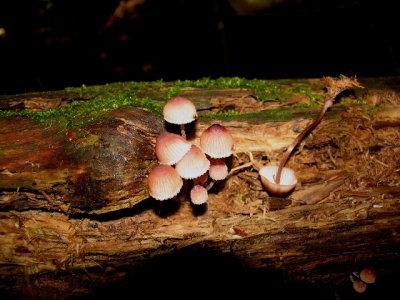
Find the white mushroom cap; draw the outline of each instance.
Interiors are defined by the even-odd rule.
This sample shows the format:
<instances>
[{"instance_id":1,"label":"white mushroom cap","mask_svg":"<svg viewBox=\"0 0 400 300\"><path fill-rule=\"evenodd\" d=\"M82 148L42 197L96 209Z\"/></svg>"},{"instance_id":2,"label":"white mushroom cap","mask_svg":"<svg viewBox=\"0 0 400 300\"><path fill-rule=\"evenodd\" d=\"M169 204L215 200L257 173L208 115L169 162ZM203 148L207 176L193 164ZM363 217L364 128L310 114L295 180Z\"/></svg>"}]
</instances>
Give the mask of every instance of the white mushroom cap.
<instances>
[{"instance_id":1,"label":"white mushroom cap","mask_svg":"<svg viewBox=\"0 0 400 300\"><path fill-rule=\"evenodd\" d=\"M164 106L163 111L164 119L168 122L174 124L186 124L191 122L197 119L197 113L196 109L194 105L190 100L185 97L177 96L170 99Z\"/></svg>"},{"instance_id":2,"label":"white mushroom cap","mask_svg":"<svg viewBox=\"0 0 400 300\"><path fill-rule=\"evenodd\" d=\"M294 189L297 183L297 179L293 170L289 168L283 167L280 181L280 185L275 182L275 178L278 170L278 166L265 166L259 170L259 175L260 173L262 183L267 190L268 191L273 194L280 195L285 194L289 192Z\"/></svg>"},{"instance_id":3,"label":"white mushroom cap","mask_svg":"<svg viewBox=\"0 0 400 300\"><path fill-rule=\"evenodd\" d=\"M207 189L200 185L194 185L190 192L191 201L193 204L200 205L206 203L208 199L208 194Z\"/></svg>"},{"instance_id":4,"label":"white mushroom cap","mask_svg":"<svg viewBox=\"0 0 400 300\"><path fill-rule=\"evenodd\" d=\"M228 129L221 125L217 124L213 124L205 130L202 134L200 138L200 145L203 151L208 155L213 158L222 158L229 157L233 152L233 147L234 145L233 138Z\"/></svg>"},{"instance_id":5,"label":"white mushroom cap","mask_svg":"<svg viewBox=\"0 0 400 300\"><path fill-rule=\"evenodd\" d=\"M223 180L227 177L228 173L228 167L223 159L211 159L210 162L211 162L209 170L209 174L212 179L215 180Z\"/></svg>"},{"instance_id":6,"label":"white mushroom cap","mask_svg":"<svg viewBox=\"0 0 400 300\"><path fill-rule=\"evenodd\" d=\"M156 144L155 149L158 160L163 164L173 165L183 158L183 156L191 149L191 145L186 139L179 135L173 133L165 132L161 132L156 139Z\"/></svg>"},{"instance_id":7,"label":"white mushroom cap","mask_svg":"<svg viewBox=\"0 0 400 300\"><path fill-rule=\"evenodd\" d=\"M195 145L192 145L190 149L184 156L181 160L177 162L176 167L175 165L177 171L182 178L189 179L193 179L199 177L209 170L210 163L201 149Z\"/></svg>"},{"instance_id":8,"label":"white mushroom cap","mask_svg":"<svg viewBox=\"0 0 400 300\"><path fill-rule=\"evenodd\" d=\"M170 199L174 197L178 194L181 189L183 185L183 181L176 170L172 166L161 164L153 168L150 172L148 178L148 182L149 192L152 197L157 200L165 200Z\"/></svg>"}]
</instances>

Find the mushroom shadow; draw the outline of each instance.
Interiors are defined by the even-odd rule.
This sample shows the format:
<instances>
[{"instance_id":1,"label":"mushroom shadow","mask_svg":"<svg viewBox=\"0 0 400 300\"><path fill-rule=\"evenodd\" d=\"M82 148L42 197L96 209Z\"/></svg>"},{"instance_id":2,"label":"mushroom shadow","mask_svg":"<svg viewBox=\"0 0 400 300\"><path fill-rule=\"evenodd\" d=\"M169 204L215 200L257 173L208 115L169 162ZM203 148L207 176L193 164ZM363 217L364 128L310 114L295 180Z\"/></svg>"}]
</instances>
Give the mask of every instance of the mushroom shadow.
<instances>
[{"instance_id":1,"label":"mushroom shadow","mask_svg":"<svg viewBox=\"0 0 400 300\"><path fill-rule=\"evenodd\" d=\"M202 204L198 205L191 203L192 209L192 211L195 216L199 216L203 215L207 212L208 208L208 207L207 203Z\"/></svg>"},{"instance_id":2,"label":"mushroom shadow","mask_svg":"<svg viewBox=\"0 0 400 300\"><path fill-rule=\"evenodd\" d=\"M185 124L184 125L186 135L186 139L188 140L192 140L195 138L197 125L197 119L192 122ZM174 133L178 135L181 135L181 129L180 125L170 123L166 121L164 123L164 129L169 132L172 133Z\"/></svg>"},{"instance_id":3,"label":"mushroom shadow","mask_svg":"<svg viewBox=\"0 0 400 300\"><path fill-rule=\"evenodd\" d=\"M177 212L181 205L181 201L175 198L174 198L162 201L154 200L154 212L159 216L164 218L174 214Z\"/></svg>"}]
</instances>

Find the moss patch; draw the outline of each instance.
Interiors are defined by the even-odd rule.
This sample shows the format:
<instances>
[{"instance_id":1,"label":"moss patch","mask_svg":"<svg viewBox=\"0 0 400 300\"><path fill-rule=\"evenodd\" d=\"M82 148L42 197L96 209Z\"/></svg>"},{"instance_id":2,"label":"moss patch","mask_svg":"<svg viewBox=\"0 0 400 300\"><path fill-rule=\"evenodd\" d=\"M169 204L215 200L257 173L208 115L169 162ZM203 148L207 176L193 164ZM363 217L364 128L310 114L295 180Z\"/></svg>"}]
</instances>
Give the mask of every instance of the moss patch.
<instances>
[{"instance_id":1,"label":"moss patch","mask_svg":"<svg viewBox=\"0 0 400 300\"><path fill-rule=\"evenodd\" d=\"M295 107L282 107L254 112L245 112L241 113L234 110L230 110L219 112L212 112L200 117L200 120L207 121L215 120L232 121L239 121L257 124L261 122L272 122L283 121L291 119L297 116L314 118L317 112L308 108L310 107Z\"/></svg>"},{"instance_id":2,"label":"moss patch","mask_svg":"<svg viewBox=\"0 0 400 300\"><path fill-rule=\"evenodd\" d=\"M149 98L142 98L136 97L134 94L121 93L114 95L99 95L89 101L74 101L65 107L61 108L39 111L0 111L0 117L8 117L23 116L31 118L47 127L58 126L63 130L81 126L97 120L103 116L107 112L116 108L129 107L142 107L154 112L161 114L162 108L162 103L154 101Z\"/></svg>"},{"instance_id":3,"label":"moss patch","mask_svg":"<svg viewBox=\"0 0 400 300\"><path fill-rule=\"evenodd\" d=\"M142 82L118 82L102 85L65 88L65 94L72 102L61 108L37 111L20 111L6 110L0 111L0 117L6 117L23 116L31 118L48 127L56 125L63 130L81 126L99 119L107 112L114 109L124 107L141 107L161 115L164 102L172 97L181 93L186 89L194 88L215 89L239 89L248 90L258 101L286 101L294 94L299 93L306 94L312 102L322 96L313 90L322 91L322 89L305 80L271 80L247 79L236 77L223 77L215 79L205 78L197 80L182 80L167 82L162 81ZM207 118L249 118L251 113L241 114L231 111L219 114L210 114ZM283 119L289 117L290 109L280 109L269 112L262 112L261 115L269 115L273 119ZM80 99L89 99L84 102ZM258 116L261 113L253 113Z\"/></svg>"},{"instance_id":4,"label":"moss patch","mask_svg":"<svg viewBox=\"0 0 400 300\"><path fill-rule=\"evenodd\" d=\"M165 82L161 80L148 82L119 82L96 86L84 86L76 88L67 88L66 90L71 96L78 95L82 98L89 94L91 97L106 96L112 96L117 94L126 93L142 94L148 92L157 93L161 99L168 99L181 93L183 89L192 88L217 89L241 89L250 91L256 97L261 101L280 101L285 100L295 93L299 93L306 94L311 100L322 99L322 94L316 93L315 90L322 91L322 87L302 79L280 80L270 80L248 79L237 77L221 77L216 79L204 78L196 80L181 80Z\"/></svg>"}]
</instances>

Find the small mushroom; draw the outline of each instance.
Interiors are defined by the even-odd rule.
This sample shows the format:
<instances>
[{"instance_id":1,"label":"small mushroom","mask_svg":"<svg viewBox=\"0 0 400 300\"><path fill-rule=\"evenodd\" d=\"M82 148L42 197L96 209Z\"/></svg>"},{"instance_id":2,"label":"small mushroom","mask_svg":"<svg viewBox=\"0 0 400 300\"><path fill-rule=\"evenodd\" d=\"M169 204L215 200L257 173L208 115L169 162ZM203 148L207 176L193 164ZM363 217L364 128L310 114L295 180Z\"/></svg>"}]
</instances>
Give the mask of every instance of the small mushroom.
<instances>
[{"instance_id":1,"label":"small mushroom","mask_svg":"<svg viewBox=\"0 0 400 300\"><path fill-rule=\"evenodd\" d=\"M205 155L201 149L197 145L192 145L190 149L184 156L180 161L178 161L175 167L180 176L185 179L193 179L198 177L202 175L208 171L210 164L210 162Z\"/></svg>"},{"instance_id":2,"label":"small mushroom","mask_svg":"<svg viewBox=\"0 0 400 300\"><path fill-rule=\"evenodd\" d=\"M225 158L231 156L233 153L234 142L231 134L228 129L221 125L217 124L213 124L202 132L200 139L200 146L204 152L212 158Z\"/></svg>"},{"instance_id":3,"label":"small mushroom","mask_svg":"<svg viewBox=\"0 0 400 300\"><path fill-rule=\"evenodd\" d=\"M276 175L278 171L278 166L263 166L259 171L261 178L262 183L267 190L271 193L277 195L281 195L286 194L293 190L297 183L297 179L293 170L286 167L282 169L282 173L280 183L276 183Z\"/></svg>"},{"instance_id":4,"label":"small mushroom","mask_svg":"<svg viewBox=\"0 0 400 300\"><path fill-rule=\"evenodd\" d=\"M361 280L366 283L369 284L371 284L375 282L376 280L376 273L374 269L366 267L362 269L359 275Z\"/></svg>"},{"instance_id":5,"label":"small mushroom","mask_svg":"<svg viewBox=\"0 0 400 300\"><path fill-rule=\"evenodd\" d=\"M157 136L155 149L157 158L163 164L173 165L183 158L183 156L191 149L191 144L185 139L183 137L173 133L163 132Z\"/></svg>"},{"instance_id":6,"label":"small mushroom","mask_svg":"<svg viewBox=\"0 0 400 300\"><path fill-rule=\"evenodd\" d=\"M210 162L209 175L211 179L216 180L223 180L227 177L228 173L228 167L223 159L211 159Z\"/></svg>"},{"instance_id":7,"label":"small mushroom","mask_svg":"<svg viewBox=\"0 0 400 300\"><path fill-rule=\"evenodd\" d=\"M196 109L194 105L187 97L177 96L170 99L164 106L163 111L164 119L171 124L175 124L180 125L181 135L186 139L185 125L192 122L198 118Z\"/></svg>"},{"instance_id":8,"label":"small mushroom","mask_svg":"<svg viewBox=\"0 0 400 300\"><path fill-rule=\"evenodd\" d=\"M367 288L367 284L361 280L357 279L354 279L353 282L353 289L358 293L363 293L365 292Z\"/></svg>"},{"instance_id":9,"label":"small mushroom","mask_svg":"<svg viewBox=\"0 0 400 300\"><path fill-rule=\"evenodd\" d=\"M206 203L208 199L208 194L207 189L200 185L194 185L190 192L190 194L191 202L196 205L200 205Z\"/></svg>"},{"instance_id":10,"label":"small mushroom","mask_svg":"<svg viewBox=\"0 0 400 300\"><path fill-rule=\"evenodd\" d=\"M208 192L212 187L213 187L216 182L217 181L224 180L228 175L228 168L224 160L222 159L211 159L210 162L211 160L209 171L210 178L212 179L211 181L206 188Z\"/></svg>"},{"instance_id":11,"label":"small mushroom","mask_svg":"<svg viewBox=\"0 0 400 300\"><path fill-rule=\"evenodd\" d=\"M276 172L274 170L273 177L269 176L267 181L264 173L268 174L272 172L271 170L261 172L261 170L259 171L262 180L264 177L264 185L266 186L267 190L271 188L270 192L275 193L282 194L286 193L294 188L297 182L293 171L288 171L288 169L284 167L285 165L296 148L300 143L321 121L328 110L333 104L336 96L343 91L351 87L361 87L356 80L349 79L344 76L342 76L336 81L329 77L325 78L328 84L327 88L328 92L323 105L317 118L312 121L295 139L291 145L286 150L280 162ZM284 179L284 173L289 174L289 179ZM280 183L282 179L284 183Z\"/></svg>"},{"instance_id":12,"label":"small mushroom","mask_svg":"<svg viewBox=\"0 0 400 300\"><path fill-rule=\"evenodd\" d=\"M150 196L157 200L161 201L173 198L178 194L181 189L183 185L183 181L176 170L176 169L169 165L164 164L160 164L153 168L150 172L148 178L148 184Z\"/></svg>"}]
</instances>

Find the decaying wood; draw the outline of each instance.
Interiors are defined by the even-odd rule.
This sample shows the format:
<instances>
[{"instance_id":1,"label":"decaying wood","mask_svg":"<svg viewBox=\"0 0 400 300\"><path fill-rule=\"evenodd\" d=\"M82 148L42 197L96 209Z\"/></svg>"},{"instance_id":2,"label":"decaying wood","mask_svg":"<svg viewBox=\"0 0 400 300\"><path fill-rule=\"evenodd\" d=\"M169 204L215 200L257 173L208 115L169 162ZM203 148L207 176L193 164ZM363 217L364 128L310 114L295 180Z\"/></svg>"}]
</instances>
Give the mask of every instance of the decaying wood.
<instances>
[{"instance_id":1,"label":"decaying wood","mask_svg":"<svg viewBox=\"0 0 400 300\"><path fill-rule=\"evenodd\" d=\"M163 127L162 122L152 114L142 110L116 110L97 122L65 133L56 127L46 129L27 118L20 118L12 120L5 118L0 121L0 146L3 154L0 158L0 184L1 208L21 210L30 209L44 209L64 212L68 214L83 212L94 212L99 213L131 207L136 203L148 197L146 178L149 170L154 164L154 139ZM11 127L10 122L17 122Z\"/></svg>"},{"instance_id":2,"label":"decaying wood","mask_svg":"<svg viewBox=\"0 0 400 300\"><path fill-rule=\"evenodd\" d=\"M28 118L0 119L0 289L11 295L45 298L63 298L91 294L103 285L122 281L155 260L188 251L192 253L217 253L222 257L233 258L249 268L273 270L295 279L311 282L347 282L350 274L365 265L371 265L381 274L393 272L393 267L399 265L400 233L400 139L399 122L400 103L398 91L371 89L361 96L367 101L364 106L336 104L317 128L302 144L288 163L296 172L300 183L292 194L285 198L272 197L263 189L255 166L279 162L284 150L318 112L313 110L304 117L295 114L291 120L279 122L258 119L238 121L216 120L231 131L235 141L235 154L231 160L231 168L239 168L226 181L215 185L210 194L207 207L201 212L182 198L161 205L148 197L146 177L150 168L157 163L154 156L155 137L163 128L162 119L141 109L118 109L107 114L100 120L64 133L55 127L44 128ZM261 105L245 91L235 90L202 92L200 96L192 89L183 92L197 100L202 111L223 109L250 110L253 102L256 111L289 104L274 102ZM210 123L197 122L193 142L197 144L199 135ZM387 107L367 114L365 109L382 105Z\"/></svg>"}]
</instances>

